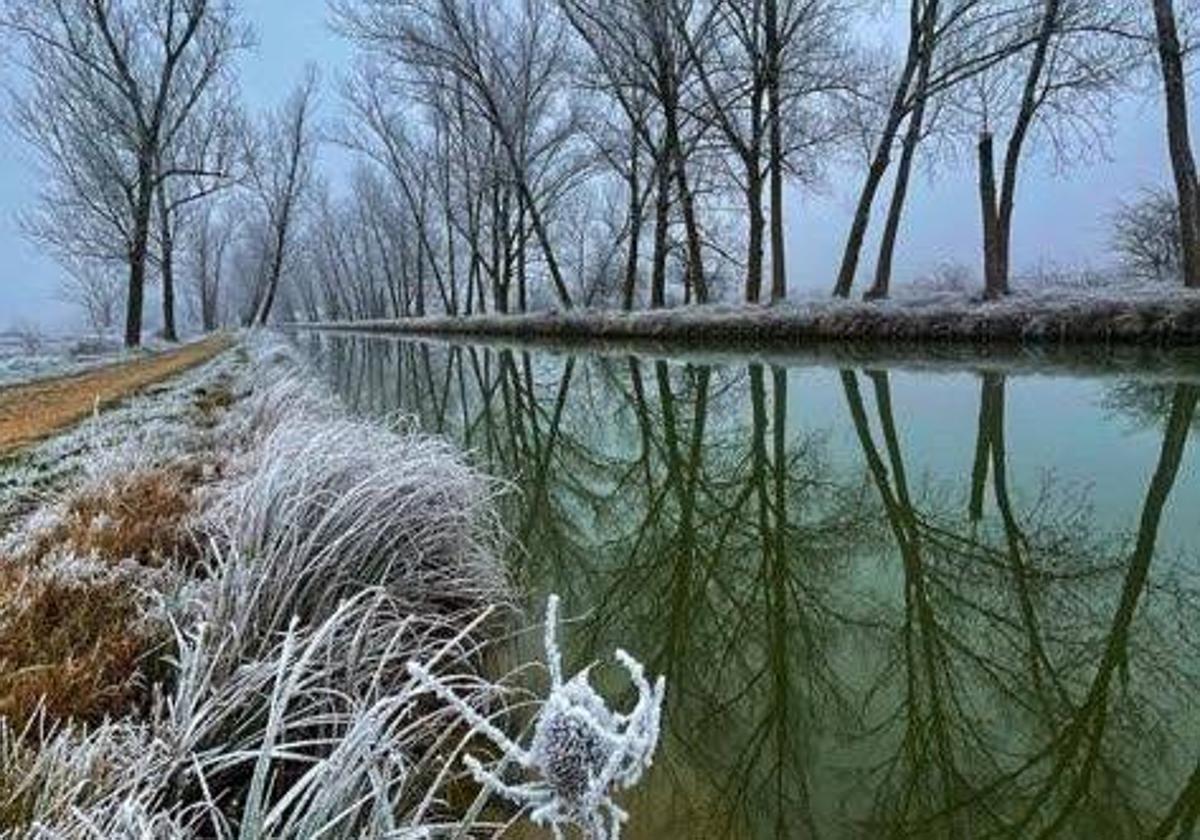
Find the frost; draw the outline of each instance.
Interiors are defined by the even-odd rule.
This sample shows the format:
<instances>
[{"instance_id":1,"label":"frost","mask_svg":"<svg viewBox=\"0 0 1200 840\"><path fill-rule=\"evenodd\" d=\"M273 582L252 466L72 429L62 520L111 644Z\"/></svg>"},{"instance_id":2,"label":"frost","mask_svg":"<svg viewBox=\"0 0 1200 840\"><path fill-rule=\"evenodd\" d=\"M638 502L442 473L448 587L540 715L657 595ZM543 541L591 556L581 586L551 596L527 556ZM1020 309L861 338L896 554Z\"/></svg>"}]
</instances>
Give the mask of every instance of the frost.
<instances>
[{"instance_id":1,"label":"frost","mask_svg":"<svg viewBox=\"0 0 1200 840\"><path fill-rule=\"evenodd\" d=\"M801 294L775 305L717 303L632 312L598 309L462 316L429 316L415 319L355 321L351 324L320 324L324 328L407 333L451 333L527 337L746 341L760 347L765 341L793 341L798 337L958 340L966 343L1000 339L1019 342L1056 342L1066 340L1140 341L1145 339L1190 341L1200 332L1200 291L1103 279L1052 278L1018 285L1012 294L996 302L984 301L980 293L923 283L898 288L890 299L870 302L830 299L826 293Z\"/></svg>"},{"instance_id":2,"label":"frost","mask_svg":"<svg viewBox=\"0 0 1200 840\"><path fill-rule=\"evenodd\" d=\"M545 623L545 656L551 680L550 690L538 714L528 749L511 740L449 686L418 663L410 662L408 668L415 679L458 711L474 728L501 749L503 756L493 768L485 767L475 756L465 756L464 762L481 785L528 811L533 823L550 827L558 839L564 837L563 828L574 824L592 840L615 840L628 816L613 800L613 794L636 785L651 764L658 742L665 681L660 675L652 686L640 663L620 648L614 658L623 665L638 693L638 700L628 713L613 711L589 682L589 667L564 682L557 639L558 597L551 595L548 602ZM512 762L537 778L531 782L510 785L500 777L500 768Z\"/></svg>"},{"instance_id":3,"label":"frost","mask_svg":"<svg viewBox=\"0 0 1200 840\"><path fill-rule=\"evenodd\" d=\"M493 503L502 486L476 470L445 440L351 418L288 343L259 332L241 336L242 348L85 421L77 429L33 447L0 476L0 526L8 529L0 554L37 553L36 578L70 588L119 583L135 597L137 614L127 632L173 641L161 662L169 678L151 685L138 715L83 728L56 720L36 721L23 733L0 717L0 771L38 795L20 835L53 838L321 837L325 838L487 836L504 828L476 810L458 815L448 805L457 748L447 753L443 723L462 712L530 775L530 784L506 785L499 767L470 763L475 777L559 835L574 824L596 840L616 837L625 816L612 797L640 779L656 747L664 681L651 685L636 660L617 652L640 697L629 712L613 711L582 672L564 681L557 641L557 601L550 602L545 643L552 683L527 748L515 744L471 709L487 701L509 708L505 687L479 673L480 652L491 646L484 629L511 603L512 591L499 559L504 537ZM57 544L50 537L67 522L73 492L99 493L128 472L163 467L204 475L190 527L204 549L199 562L152 567ZM233 398L220 415L197 405L207 389L218 387ZM103 514L82 524L97 532L109 527ZM431 684L444 701L428 714Z\"/></svg>"}]
</instances>

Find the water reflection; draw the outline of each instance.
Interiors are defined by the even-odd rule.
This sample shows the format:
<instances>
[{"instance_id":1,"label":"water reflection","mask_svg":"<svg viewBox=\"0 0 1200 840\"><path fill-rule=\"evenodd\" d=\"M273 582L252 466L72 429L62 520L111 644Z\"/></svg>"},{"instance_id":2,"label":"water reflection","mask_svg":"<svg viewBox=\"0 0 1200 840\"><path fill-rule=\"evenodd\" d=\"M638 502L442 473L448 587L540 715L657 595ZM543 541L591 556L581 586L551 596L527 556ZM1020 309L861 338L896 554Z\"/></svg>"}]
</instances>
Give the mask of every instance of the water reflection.
<instances>
[{"instance_id":1,"label":"water reflection","mask_svg":"<svg viewBox=\"0 0 1200 840\"><path fill-rule=\"evenodd\" d=\"M573 632L577 664L626 642L669 680L667 750L635 808L632 837L866 838L1191 837L1200 813L1200 731L1192 700L1200 687L1195 511L1171 508L1184 484L1195 499L1196 453L1189 440L1200 390L1193 384L1143 386L1133 378L1099 388L1093 423L1135 425L1154 438L1141 473L1123 477L1120 511L1097 515L1086 486L1055 477L1053 463L1033 476L1011 466L1010 378L995 369L977 373L977 399L945 405L947 425L972 455L953 470L897 407L894 372L882 369L807 372L753 362L708 366L632 357L565 356L494 348L313 335L312 351L356 411L382 415L400 410L468 447L483 466L517 485L504 515L522 547L513 565L533 599L552 589L585 614ZM1078 428L1052 429L1064 449L1089 445Z\"/></svg>"}]
</instances>

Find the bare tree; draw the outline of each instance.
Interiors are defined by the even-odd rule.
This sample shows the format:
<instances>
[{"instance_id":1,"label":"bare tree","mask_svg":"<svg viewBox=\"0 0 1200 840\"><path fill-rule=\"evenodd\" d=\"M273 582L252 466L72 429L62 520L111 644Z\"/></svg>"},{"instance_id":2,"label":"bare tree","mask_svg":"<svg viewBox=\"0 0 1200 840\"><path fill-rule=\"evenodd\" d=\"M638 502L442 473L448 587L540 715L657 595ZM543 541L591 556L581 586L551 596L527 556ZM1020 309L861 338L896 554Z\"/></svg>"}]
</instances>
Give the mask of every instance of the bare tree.
<instances>
[{"instance_id":1,"label":"bare tree","mask_svg":"<svg viewBox=\"0 0 1200 840\"><path fill-rule=\"evenodd\" d=\"M1124 267L1136 278L1161 282L1179 278L1182 261L1182 251L1178 209L1175 196L1167 189L1147 190L1137 201L1124 204L1114 213L1112 221L1112 247Z\"/></svg>"},{"instance_id":2,"label":"bare tree","mask_svg":"<svg viewBox=\"0 0 1200 840\"><path fill-rule=\"evenodd\" d=\"M1200 186L1197 182L1196 166L1189 134L1188 109L1183 47L1181 43L1173 0L1152 0L1156 29L1159 60L1163 83L1168 145L1174 178L1182 254L1181 267L1185 285L1192 288L1200 288Z\"/></svg>"},{"instance_id":3,"label":"bare tree","mask_svg":"<svg viewBox=\"0 0 1200 840\"><path fill-rule=\"evenodd\" d=\"M121 274L119 261L77 260L64 263L66 275L58 292L62 299L81 308L91 329L98 335L106 334L116 325L125 281Z\"/></svg>"},{"instance_id":4,"label":"bare tree","mask_svg":"<svg viewBox=\"0 0 1200 840\"><path fill-rule=\"evenodd\" d=\"M236 229L234 204L228 202L206 201L199 205L184 231L184 249L186 274L190 279L190 301L202 329L208 333L221 327L223 292L231 247L234 241Z\"/></svg>"},{"instance_id":5,"label":"bare tree","mask_svg":"<svg viewBox=\"0 0 1200 840\"><path fill-rule=\"evenodd\" d=\"M980 127L978 146L979 183L983 225L985 297L993 300L1009 293L1011 231L1020 167L1031 133L1040 129L1047 147L1062 160L1078 158L1085 147L1101 139L1112 121L1107 111L1115 88L1128 74L1136 57L1125 38L1109 35L1130 28L1119 6L1095 0L1042 0L1030 12L1029 22L1021 27L1036 33L1030 47L975 80ZM998 191L995 172L993 131L1004 120L1010 124Z\"/></svg>"},{"instance_id":6,"label":"bare tree","mask_svg":"<svg viewBox=\"0 0 1200 840\"><path fill-rule=\"evenodd\" d=\"M406 212L406 231L415 238L414 264L405 285L416 316L425 316L427 277L431 276L448 309L450 296L440 262L436 257L435 237L432 227L433 172L425 161L434 150L427 146L421 146L407 127L411 121L404 110L404 102L392 102L384 89L385 82L373 68L365 65L344 90L344 97L351 109L357 125L341 127L337 133L345 144L365 154L388 174L402 201Z\"/></svg>"},{"instance_id":7,"label":"bare tree","mask_svg":"<svg viewBox=\"0 0 1200 840\"><path fill-rule=\"evenodd\" d=\"M653 162L653 188L656 195L650 302L652 307L665 305L671 211L677 206L684 225L686 258L685 297L704 303L710 296L704 262L703 241L691 169L693 156L700 141L698 125L692 131L688 124L691 108L685 97L695 69L679 34L686 31L692 5L691 0L623 0L602 4L570 0L559 0L560 6L594 58L593 77L603 81L602 94L614 100L626 119L630 136L626 166L627 177L640 180L637 152L645 148ZM636 260L637 239L631 237L627 262L624 300L632 303L633 264ZM641 229L640 203L635 213L635 183L629 181L630 219Z\"/></svg>"},{"instance_id":8,"label":"bare tree","mask_svg":"<svg viewBox=\"0 0 1200 840\"><path fill-rule=\"evenodd\" d=\"M881 128L876 135L865 181L861 189L833 293L847 298L853 286L876 195L890 167L894 146L900 138L900 156L880 242L873 283L864 296L869 300L889 295L894 253L918 146L929 131L927 117L938 104L937 97L1007 59L1029 45L1034 38L1019 25L1024 4L1019 0L912 0L908 5L908 38L903 61L891 87L891 93Z\"/></svg>"},{"instance_id":9,"label":"bare tree","mask_svg":"<svg viewBox=\"0 0 1200 840\"><path fill-rule=\"evenodd\" d=\"M278 110L267 115L257 132L246 132L245 157L248 184L263 214L263 268L257 275L252 294L252 307L247 313L248 323L264 325L268 322L293 245L301 205L312 185L316 143L313 109L319 81L315 69L310 67L287 100Z\"/></svg>"},{"instance_id":10,"label":"bare tree","mask_svg":"<svg viewBox=\"0 0 1200 840\"><path fill-rule=\"evenodd\" d=\"M163 181L195 166L189 161L176 161L170 169L160 166L164 150L171 147L197 111L204 94L227 67L232 53L249 41L238 25L234 4L220 0L162 0L153 4L131 0L47 0L38 3L4 0L0 21L24 48L23 64L30 78L29 92L18 96L17 123L26 140L37 149L54 184L49 197L72 197L76 206L88 210L124 246L129 275L124 342L131 347L140 343L144 291L156 192ZM91 199L91 188L101 186L103 200Z\"/></svg>"},{"instance_id":11,"label":"bare tree","mask_svg":"<svg viewBox=\"0 0 1200 840\"><path fill-rule=\"evenodd\" d=\"M937 0L927 3L911 0L909 7L909 35L904 60L895 82L885 121L879 131L865 180L860 193L834 289L834 295L848 298L855 278L875 196L890 165L892 147L911 105L910 89L925 56L932 56L932 44L923 49L923 43L936 24Z\"/></svg>"},{"instance_id":12,"label":"bare tree","mask_svg":"<svg viewBox=\"0 0 1200 840\"><path fill-rule=\"evenodd\" d=\"M748 218L745 301L758 302L762 292L767 224L763 205L764 189L770 187L771 301L786 298L783 183L791 151L785 143L786 108L798 106L805 98L829 93L845 86L845 65L838 23L842 9L824 0L711 0L698 8L694 35L680 15L675 24L694 64L707 107L703 111L705 121L713 125L741 166L739 185L744 194Z\"/></svg>"},{"instance_id":13,"label":"bare tree","mask_svg":"<svg viewBox=\"0 0 1200 840\"><path fill-rule=\"evenodd\" d=\"M340 27L374 52L382 61L401 64L425 104L436 98L436 93L448 88L463 96L471 113L486 123L499 149L541 252L558 300L565 309L573 304L559 265L544 208L538 198L528 158L536 142L561 146L561 137L552 140L529 133L538 123L535 112L545 115L563 107L565 29L549 14L546 2L531 0L512 5L483 3L478 0L416 0L383 4L354 0L340 0L334 4ZM574 133L569 122L554 132Z\"/></svg>"},{"instance_id":14,"label":"bare tree","mask_svg":"<svg viewBox=\"0 0 1200 840\"><path fill-rule=\"evenodd\" d=\"M199 203L207 204L218 193L235 185L238 176L236 161L238 144L244 136L246 128L233 91L224 87L214 89L197 115L177 136L173 145L164 149L159 161L159 171L176 174L159 181L155 210L158 227L156 256L161 280L163 324L163 337L169 341L177 341L175 294L175 245L188 212ZM178 161L190 161L189 167L179 166Z\"/></svg>"}]
</instances>

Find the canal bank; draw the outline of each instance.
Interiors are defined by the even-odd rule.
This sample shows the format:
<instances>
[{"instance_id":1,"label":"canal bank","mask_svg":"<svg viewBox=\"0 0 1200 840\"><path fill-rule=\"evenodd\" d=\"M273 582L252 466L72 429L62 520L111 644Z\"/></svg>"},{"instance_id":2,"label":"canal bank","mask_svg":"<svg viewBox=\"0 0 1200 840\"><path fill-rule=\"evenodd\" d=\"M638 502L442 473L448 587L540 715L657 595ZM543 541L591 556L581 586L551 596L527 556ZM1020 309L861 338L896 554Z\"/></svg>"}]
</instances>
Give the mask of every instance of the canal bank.
<instances>
[{"instance_id":1,"label":"canal bank","mask_svg":"<svg viewBox=\"0 0 1200 840\"><path fill-rule=\"evenodd\" d=\"M692 346L791 347L829 341L920 344L1037 345L1053 344L1179 346L1200 346L1200 291L1139 285L1097 287L1055 286L1021 291L993 303L956 292L908 293L894 299L870 302L815 298L764 306L718 304L629 312L587 309L506 314L486 314L304 323L295 326L409 334L436 334L519 339L551 339L562 342L637 340Z\"/></svg>"}]
</instances>

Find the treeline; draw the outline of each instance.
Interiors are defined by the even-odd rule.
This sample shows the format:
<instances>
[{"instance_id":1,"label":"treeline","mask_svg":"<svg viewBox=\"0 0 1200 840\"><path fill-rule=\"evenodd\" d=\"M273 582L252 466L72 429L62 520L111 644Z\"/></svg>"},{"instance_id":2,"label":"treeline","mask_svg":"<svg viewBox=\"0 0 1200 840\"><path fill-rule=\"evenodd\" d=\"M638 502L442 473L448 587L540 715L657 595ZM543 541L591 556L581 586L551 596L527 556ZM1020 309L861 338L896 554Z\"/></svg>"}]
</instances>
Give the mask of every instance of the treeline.
<instances>
[{"instance_id":1,"label":"treeline","mask_svg":"<svg viewBox=\"0 0 1200 840\"><path fill-rule=\"evenodd\" d=\"M1021 170L1037 152L1068 161L1101 148L1119 98L1154 90L1163 96L1175 182L1172 272L1200 287L1200 207L1187 120L1185 11L1168 0L915 0L877 5L833 0L332 0L332 23L358 46L354 70L326 91L339 116L319 126L313 116L316 79L310 74L276 113L251 121L237 106L234 56L253 42L232 3L213 0L51 0L35 5L6 0L3 26L25 49L15 122L46 164L47 194L26 225L92 288L106 265L127 273L127 297L126 340L136 344L148 265L162 277L165 333L173 334L176 251L185 267L190 305L206 329L221 322L469 314L583 306L653 307L718 300L775 302L788 296L787 229L806 220L788 217L787 187L817 183L829 173L856 173L857 203L832 291L882 298L891 290L893 258L914 170L924 161L967 160L977 169L984 292L991 299L1008 293L1013 220L1021 205ZM314 171L318 141L350 148L359 162L348 182L332 188Z\"/></svg>"}]
</instances>

